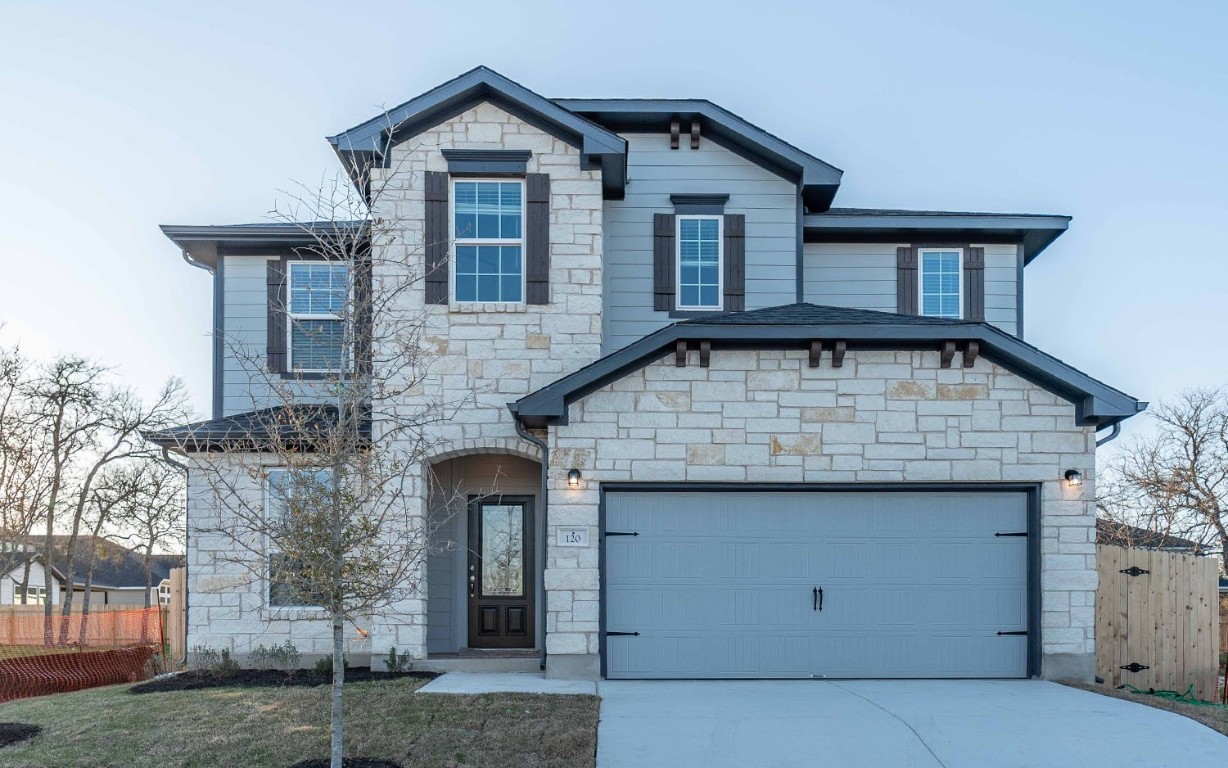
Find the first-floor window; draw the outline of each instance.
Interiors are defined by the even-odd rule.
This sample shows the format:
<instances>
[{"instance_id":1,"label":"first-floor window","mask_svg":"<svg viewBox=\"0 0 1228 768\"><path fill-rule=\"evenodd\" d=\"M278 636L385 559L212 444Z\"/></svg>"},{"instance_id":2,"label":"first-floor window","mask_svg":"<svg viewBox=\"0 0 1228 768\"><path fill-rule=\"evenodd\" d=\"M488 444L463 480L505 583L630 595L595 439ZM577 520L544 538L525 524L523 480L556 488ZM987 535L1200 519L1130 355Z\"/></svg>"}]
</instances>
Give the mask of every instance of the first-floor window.
<instances>
[{"instance_id":1,"label":"first-floor window","mask_svg":"<svg viewBox=\"0 0 1228 768\"><path fill-rule=\"evenodd\" d=\"M169 584L164 583L159 585L158 592L159 605L170 605L171 589Z\"/></svg>"},{"instance_id":2,"label":"first-floor window","mask_svg":"<svg viewBox=\"0 0 1228 768\"><path fill-rule=\"evenodd\" d=\"M963 315L961 278L962 270L962 249L945 249L936 248L919 250L920 314L924 316L954 319L960 319Z\"/></svg>"},{"instance_id":3,"label":"first-floor window","mask_svg":"<svg viewBox=\"0 0 1228 768\"><path fill-rule=\"evenodd\" d=\"M268 558L268 603L270 607L321 607L324 602L318 586L314 585L302 560L282 552L278 542L283 536L293 535L292 527L315 514L319 505L328 503L331 475L327 470L271 470L267 477L265 514L270 533L270 544Z\"/></svg>"},{"instance_id":4,"label":"first-floor window","mask_svg":"<svg viewBox=\"0 0 1228 768\"><path fill-rule=\"evenodd\" d=\"M344 318L349 292L349 270L346 264L317 261L288 262L288 291L287 300L289 367L294 372L336 372L341 370L345 361L344 336Z\"/></svg>"},{"instance_id":5,"label":"first-floor window","mask_svg":"<svg viewBox=\"0 0 1228 768\"><path fill-rule=\"evenodd\" d=\"M710 309L717 310L721 308L722 261L722 218L718 216L677 216L678 309Z\"/></svg>"}]
</instances>

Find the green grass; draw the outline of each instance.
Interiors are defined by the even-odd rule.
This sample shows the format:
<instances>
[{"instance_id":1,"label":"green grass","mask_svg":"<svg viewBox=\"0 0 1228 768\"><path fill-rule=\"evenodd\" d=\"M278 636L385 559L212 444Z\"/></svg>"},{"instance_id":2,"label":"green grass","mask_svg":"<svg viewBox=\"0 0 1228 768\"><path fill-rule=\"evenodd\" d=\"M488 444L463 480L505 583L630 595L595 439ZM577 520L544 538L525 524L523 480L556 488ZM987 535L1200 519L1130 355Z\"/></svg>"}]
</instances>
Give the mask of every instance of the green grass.
<instances>
[{"instance_id":1,"label":"green grass","mask_svg":"<svg viewBox=\"0 0 1228 768\"><path fill-rule=\"evenodd\" d=\"M0 766L150 766L201 766L284 767L303 759L328 756L328 688L229 688L132 695L124 685L0 704L0 721L19 721L43 726L43 733L29 741L0 749ZM346 685L346 755L391 759L405 766L437 766L453 768L593 768L595 761L598 698L591 696L552 696L523 694L451 695L414 693L426 681L405 679Z\"/></svg>"}]
</instances>

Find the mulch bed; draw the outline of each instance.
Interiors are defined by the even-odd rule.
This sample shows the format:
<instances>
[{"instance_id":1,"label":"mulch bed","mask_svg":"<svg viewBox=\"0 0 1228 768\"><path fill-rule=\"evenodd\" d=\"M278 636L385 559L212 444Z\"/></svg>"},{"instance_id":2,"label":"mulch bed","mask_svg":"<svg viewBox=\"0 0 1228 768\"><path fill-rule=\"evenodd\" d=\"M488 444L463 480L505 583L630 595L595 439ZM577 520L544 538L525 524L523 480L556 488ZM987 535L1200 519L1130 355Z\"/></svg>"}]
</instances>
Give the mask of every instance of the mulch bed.
<instances>
[{"instance_id":1,"label":"mulch bed","mask_svg":"<svg viewBox=\"0 0 1228 768\"><path fill-rule=\"evenodd\" d=\"M400 764L388 760L359 757L355 758L343 758L343 768L401 768ZM331 763L329 759L312 759L294 763L290 768L330 768Z\"/></svg>"},{"instance_id":2,"label":"mulch bed","mask_svg":"<svg viewBox=\"0 0 1228 768\"><path fill-rule=\"evenodd\" d=\"M206 689L213 688L310 687L332 684L331 674L320 674L312 670L296 670L289 672L278 670L241 669L231 676L218 678L209 672L186 672L158 678L134 686L128 690L135 694ZM420 671L398 672L374 671L368 668L351 668L346 670L345 683L395 680L408 678L435 679L440 673Z\"/></svg>"},{"instance_id":3,"label":"mulch bed","mask_svg":"<svg viewBox=\"0 0 1228 768\"><path fill-rule=\"evenodd\" d=\"M31 724L14 722L0 723L0 747L8 746L31 738L39 734L43 730L40 726Z\"/></svg>"}]
</instances>

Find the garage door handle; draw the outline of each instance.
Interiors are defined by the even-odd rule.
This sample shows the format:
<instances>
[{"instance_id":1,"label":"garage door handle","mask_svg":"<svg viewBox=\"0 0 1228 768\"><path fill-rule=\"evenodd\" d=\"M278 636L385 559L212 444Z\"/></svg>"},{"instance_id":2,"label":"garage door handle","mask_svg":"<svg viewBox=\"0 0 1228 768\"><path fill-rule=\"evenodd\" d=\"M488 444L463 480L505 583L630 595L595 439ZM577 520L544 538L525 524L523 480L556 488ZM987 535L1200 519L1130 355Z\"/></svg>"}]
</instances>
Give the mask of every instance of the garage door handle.
<instances>
[{"instance_id":1,"label":"garage door handle","mask_svg":"<svg viewBox=\"0 0 1228 768\"><path fill-rule=\"evenodd\" d=\"M823 609L823 589L816 586L813 590L813 597L814 599L813 610L821 612Z\"/></svg>"}]
</instances>

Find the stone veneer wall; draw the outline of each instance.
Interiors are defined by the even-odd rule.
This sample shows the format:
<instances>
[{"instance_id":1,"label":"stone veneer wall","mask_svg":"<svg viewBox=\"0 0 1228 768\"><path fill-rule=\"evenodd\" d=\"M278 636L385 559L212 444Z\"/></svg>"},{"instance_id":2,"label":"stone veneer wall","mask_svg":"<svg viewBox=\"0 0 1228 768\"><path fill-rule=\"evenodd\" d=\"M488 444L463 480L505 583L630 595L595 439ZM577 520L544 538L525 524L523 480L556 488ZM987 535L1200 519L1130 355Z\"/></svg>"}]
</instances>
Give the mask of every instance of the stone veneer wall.
<instances>
[{"instance_id":1,"label":"stone veneer wall","mask_svg":"<svg viewBox=\"0 0 1228 768\"><path fill-rule=\"evenodd\" d=\"M430 429L431 455L436 458L481 451L525 453L538 451L517 435L507 404L596 360L601 352L602 262L602 196L600 170L581 170L579 150L491 104L480 104L394 147L389 166L373 183L382 190L372 210L373 218L405 222L388 242L374 242L375 286L388 277L400 283L406 270L422 270L424 238L424 171L448 171L444 148L531 150L527 171L550 175L550 303L545 305L506 304L426 305L421 281L403 294L394 314L411 322L424 322L423 343L432 355L420 393L397 403L376 403L376 412L388 407L414 409L435 405L455 407L447 422ZM397 606L398 619L374 622L371 646L381 650L393 645L418 657L425 656L425 595ZM425 507L426 486L420 485L415 503Z\"/></svg>"},{"instance_id":2,"label":"stone veneer wall","mask_svg":"<svg viewBox=\"0 0 1228 768\"><path fill-rule=\"evenodd\" d=\"M1034 482L1042 484L1042 589L1044 676L1090 676L1094 669L1094 600L1096 584L1094 529L1094 429L1075 425L1073 405L980 357L972 368L941 368L938 351L849 351L841 368L832 368L828 354L819 368L808 368L806 351L715 351L709 368L700 367L694 351L686 368L676 368L672 354L581 399L571 406L569 425L551 428L551 526L589 526L591 548L551 551L544 580L549 594L548 651L553 654L588 654L594 661L599 650L597 537L599 484L605 482ZM1069 467L1083 471L1086 481L1081 488L1067 489L1061 478ZM569 491L565 475L571 466L583 470L583 488Z\"/></svg>"}]
</instances>

